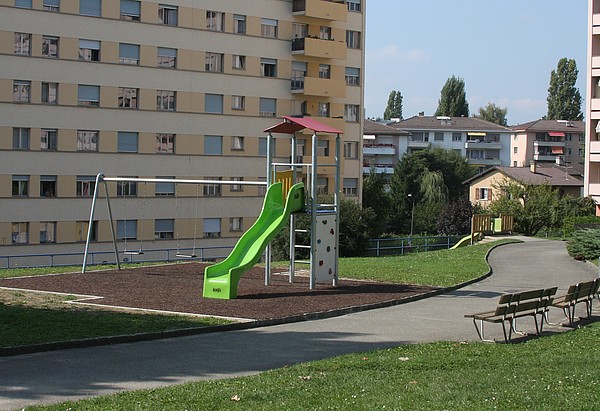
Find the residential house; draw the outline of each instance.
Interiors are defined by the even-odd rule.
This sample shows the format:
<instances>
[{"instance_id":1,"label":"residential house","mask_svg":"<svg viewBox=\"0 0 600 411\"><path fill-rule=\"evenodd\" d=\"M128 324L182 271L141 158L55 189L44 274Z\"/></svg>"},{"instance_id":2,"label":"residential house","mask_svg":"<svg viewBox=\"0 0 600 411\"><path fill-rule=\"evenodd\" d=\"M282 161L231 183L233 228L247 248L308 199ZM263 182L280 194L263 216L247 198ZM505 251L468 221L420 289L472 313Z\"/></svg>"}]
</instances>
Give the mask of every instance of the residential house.
<instances>
[{"instance_id":1,"label":"residential house","mask_svg":"<svg viewBox=\"0 0 600 411\"><path fill-rule=\"evenodd\" d=\"M508 128L474 117L442 117L426 116L421 113L408 119L387 124L391 127L410 132L407 142L406 152L410 153L431 146L456 151L466 158L469 163L482 171L493 166L510 166L510 145L512 130Z\"/></svg>"},{"instance_id":2,"label":"residential house","mask_svg":"<svg viewBox=\"0 0 600 411\"><path fill-rule=\"evenodd\" d=\"M583 164L584 138L585 124L581 121L547 120L542 119L510 127L514 132L511 142L511 165L515 167L526 167L533 161L539 164L550 163L579 168Z\"/></svg>"}]
</instances>

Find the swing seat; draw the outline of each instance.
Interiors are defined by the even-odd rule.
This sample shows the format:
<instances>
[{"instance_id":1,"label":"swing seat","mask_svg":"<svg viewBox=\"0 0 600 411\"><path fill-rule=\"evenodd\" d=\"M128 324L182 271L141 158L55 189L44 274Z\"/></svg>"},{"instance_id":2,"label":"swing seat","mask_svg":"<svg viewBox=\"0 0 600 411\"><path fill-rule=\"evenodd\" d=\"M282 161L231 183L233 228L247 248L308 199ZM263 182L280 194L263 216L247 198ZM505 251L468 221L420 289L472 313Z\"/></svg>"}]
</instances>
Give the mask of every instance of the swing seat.
<instances>
[{"instance_id":1,"label":"swing seat","mask_svg":"<svg viewBox=\"0 0 600 411\"><path fill-rule=\"evenodd\" d=\"M176 257L187 258L197 258L197 255L195 254L190 254L178 253L177 252Z\"/></svg>"},{"instance_id":2,"label":"swing seat","mask_svg":"<svg viewBox=\"0 0 600 411\"><path fill-rule=\"evenodd\" d=\"M141 251L124 251L123 254L126 255L143 255L144 253L144 252L140 250Z\"/></svg>"}]
</instances>

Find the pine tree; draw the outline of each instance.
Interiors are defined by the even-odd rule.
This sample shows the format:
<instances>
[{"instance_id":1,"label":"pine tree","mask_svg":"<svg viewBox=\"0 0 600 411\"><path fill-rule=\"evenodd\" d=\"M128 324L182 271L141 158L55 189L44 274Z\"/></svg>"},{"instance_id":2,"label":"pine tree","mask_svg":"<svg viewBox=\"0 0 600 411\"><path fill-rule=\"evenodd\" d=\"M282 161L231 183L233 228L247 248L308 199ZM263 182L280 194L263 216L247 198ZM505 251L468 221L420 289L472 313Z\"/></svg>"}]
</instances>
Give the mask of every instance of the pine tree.
<instances>
[{"instance_id":1,"label":"pine tree","mask_svg":"<svg viewBox=\"0 0 600 411\"><path fill-rule=\"evenodd\" d=\"M403 103L403 97L400 91L392 90L389 95L387 106L384 112L383 117L385 120L389 120L393 118L397 118L402 119Z\"/></svg>"},{"instance_id":2,"label":"pine tree","mask_svg":"<svg viewBox=\"0 0 600 411\"><path fill-rule=\"evenodd\" d=\"M576 63L574 59L563 58L558 62L557 69L551 72L550 82L547 99L548 107L547 119L579 121L583 119L583 115L581 110L582 98L580 92L575 86L578 75L578 71Z\"/></svg>"},{"instance_id":3,"label":"pine tree","mask_svg":"<svg viewBox=\"0 0 600 411\"><path fill-rule=\"evenodd\" d=\"M452 75L446 82L441 91L441 95L435 115L440 116L458 117L462 116L467 117L469 116L469 106L466 98L465 83L463 79Z\"/></svg>"}]
</instances>

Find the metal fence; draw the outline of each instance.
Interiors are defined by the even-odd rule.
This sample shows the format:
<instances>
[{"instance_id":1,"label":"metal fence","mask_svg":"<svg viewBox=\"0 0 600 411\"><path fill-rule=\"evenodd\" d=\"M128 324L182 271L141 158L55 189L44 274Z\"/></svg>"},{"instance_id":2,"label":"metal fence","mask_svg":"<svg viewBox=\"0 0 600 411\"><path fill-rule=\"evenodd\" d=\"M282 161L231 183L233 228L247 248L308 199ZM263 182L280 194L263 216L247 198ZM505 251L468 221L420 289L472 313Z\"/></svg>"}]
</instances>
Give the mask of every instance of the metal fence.
<instances>
[{"instance_id":1,"label":"metal fence","mask_svg":"<svg viewBox=\"0 0 600 411\"><path fill-rule=\"evenodd\" d=\"M213 261L227 257L232 249L232 246L213 246L215 247L189 248L172 248L150 249L143 250L142 254L129 254L125 255L121 249L119 252L120 261L124 263L163 262L172 262L180 260ZM53 253L9 255L0 256L0 268L20 268L53 267L63 266L82 265L84 252L72 252L70 253ZM87 265L115 264L114 251L97 251L88 253ZM191 255L195 253L195 257L182 257L177 255L178 253Z\"/></svg>"},{"instance_id":2,"label":"metal fence","mask_svg":"<svg viewBox=\"0 0 600 411\"><path fill-rule=\"evenodd\" d=\"M369 241L369 246L367 250L367 256L373 256L378 257L382 256L403 255L416 252L425 252L451 248L464 236L432 236L430 237L423 237L385 238L373 239Z\"/></svg>"}]
</instances>

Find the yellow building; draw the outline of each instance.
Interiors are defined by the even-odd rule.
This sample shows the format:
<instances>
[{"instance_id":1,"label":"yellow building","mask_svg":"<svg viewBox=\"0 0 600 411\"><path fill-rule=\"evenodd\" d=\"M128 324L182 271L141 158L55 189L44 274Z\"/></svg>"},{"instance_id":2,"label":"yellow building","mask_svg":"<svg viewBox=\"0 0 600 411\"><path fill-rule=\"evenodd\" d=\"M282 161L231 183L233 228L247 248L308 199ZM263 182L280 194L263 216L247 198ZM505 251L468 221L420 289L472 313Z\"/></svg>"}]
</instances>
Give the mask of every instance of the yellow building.
<instances>
[{"instance_id":1,"label":"yellow building","mask_svg":"<svg viewBox=\"0 0 600 411\"><path fill-rule=\"evenodd\" d=\"M257 0L252 2L171 0L166 3L149 0L0 0L0 255L36 252L80 251L86 234L95 175L103 171L106 176L254 181L266 179L266 137L261 131L277 123L282 115L309 116L343 131L342 191L360 200L362 168L362 114L363 109L365 0ZM265 189L250 186L186 185L163 183L114 183L110 187L118 238L146 242L154 248L231 245L258 217ZM93 225L96 248L110 248L110 226L103 216ZM319 170L318 186L323 193L333 191L333 170ZM285 139L277 139L276 158L288 162L291 148ZM333 136L318 148L319 156L334 158ZM297 154L310 153L310 134L298 140Z\"/></svg>"}]
</instances>

